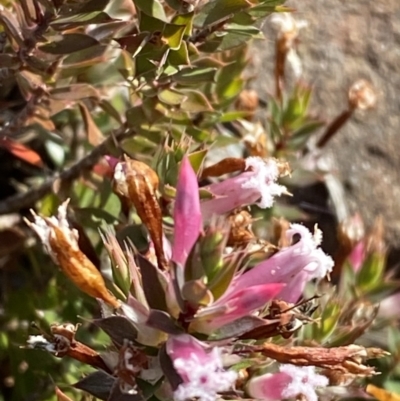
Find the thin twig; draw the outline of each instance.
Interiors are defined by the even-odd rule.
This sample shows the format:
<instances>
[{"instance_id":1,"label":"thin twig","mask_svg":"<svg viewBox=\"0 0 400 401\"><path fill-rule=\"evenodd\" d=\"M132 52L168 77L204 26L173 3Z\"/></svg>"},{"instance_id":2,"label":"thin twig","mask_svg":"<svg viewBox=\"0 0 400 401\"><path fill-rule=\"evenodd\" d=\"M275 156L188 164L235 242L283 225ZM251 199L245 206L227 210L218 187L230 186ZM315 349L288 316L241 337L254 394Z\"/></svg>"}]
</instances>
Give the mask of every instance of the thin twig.
<instances>
[{"instance_id":1,"label":"thin twig","mask_svg":"<svg viewBox=\"0 0 400 401\"><path fill-rule=\"evenodd\" d=\"M54 184L57 182L63 183L77 178L84 172L92 169L102 155L106 154L110 145L115 141L120 141L133 133L125 127L123 127L113 134L109 136L99 145L95 148L83 158L75 163L67 169L52 176L39 186L31 189L26 192L12 196L0 202L0 215L19 211L32 205L47 194L52 191Z\"/></svg>"}]
</instances>

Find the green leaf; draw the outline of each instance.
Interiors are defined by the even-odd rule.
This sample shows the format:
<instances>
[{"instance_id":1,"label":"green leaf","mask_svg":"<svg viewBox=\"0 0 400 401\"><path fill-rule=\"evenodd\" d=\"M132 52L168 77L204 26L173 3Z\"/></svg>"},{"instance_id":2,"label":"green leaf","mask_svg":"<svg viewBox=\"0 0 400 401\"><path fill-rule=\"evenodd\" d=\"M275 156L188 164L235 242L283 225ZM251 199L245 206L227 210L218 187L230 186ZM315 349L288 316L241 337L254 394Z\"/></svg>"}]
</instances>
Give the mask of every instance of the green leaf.
<instances>
[{"instance_id":1,"label":"green leaf","mask_svg":"<svg viewBox=\"0 0 400 401\"><path fill-rule=\"evenodd\" d=\"M86 49L99 44L99 42L95 39L90 36L83 34L74 33L72 34L64 34L60 40L49 43L45 45L39 47L40 50L47 53L59 55L69 54L75 52Z\"/></svg>"},{"instance_id":2,"label":"green leaf","mask_svg":"<svg viewBox=\"0 0 400 401\"><path fill-rule=\"evenodd\" d=\"M90 1L85 1L78 11L80 14L85 13L89 13L97 11L103 11L108 5L111 1L112 0L88 0Z\"/></svg>"},{"instance_id":3,"label":"green leaf","mask_svg":"<svg viewBox=\"0 0 400 401\"><path fill-rule=\"evenodd\" d=\"M103 12L91 12L89 13L85 13L77 14L67 17L63 18L59 18L50 23L51 27L56 30L61 30L70 29L82 26L93 24L98 24L112 22L117 20L112 18L107 14Z\"/></svg>"},{"instance_id":4,"label":"green leaf","mask_svg":"<svg viewBox=\"0 0 400 401\"><path fill-rule=\"evenodd\" d=\"M235 121L241 119L248 117L250 114L249 112L241 111L229 111L222 114L222 115L218 117L218 121L222 123ZM233 143L237 143L235 140Z\"/></svg>"},{"instance_id":5,"label":"green leaf","mask_svg":"<svg viewBox=\"0 0 400 401\"><path fill-rule=\"evenodd\" d=\"M315 120L304 124L303 126L291 134L291 136L288 142L288 147L292 149L302 149L308 141L310 137L316 130L325 125L324 121L319 121Z\"/></svg>"},{"instance_id":6,"label":"green leaf","mask_svg":"<svg viewBox=\"0 0 400 401\"><path fill-rule=\"evenodd\" d=\"M184 102L187 97L182 93L177 90L170 89L166 89L161 91L158 95L159 100L162 102L172 106L182 104L180 103Z\"/></svg>"},{"instance_id":7,"label":"green leaf","mask_svg":"<svg viewBox=\"0 0 400 401\"><path fill-rule=\"evenodd\" d=\"M358 284L359 288L365 291L369 291L373 289L380 284L383 278L383 274L385 269L386 261L385 256L374 252L368 256L362 267L359 272L356 279Z\"/></svg>"},{"instance_id":8,"label":"green leaf","mask_svg":"<svg viewBox=\"0 0 400 401\"><path fill-rule=\"evenodd\" d=\"M248 10L248 13L252 16L258 19L263 18L264 18L269 15L273 12L275 11L279 12L279 6L283 4L285 0L268 0L260 2L260 4L255 6Z\"/></svg>"},{"instance_id":9,"label":"green leaf","mask_svg":"<svg viewBox=\"0 0 400 401\"><path fill-rule=\"evenodd\" d=\"M157 0L134 0L134 3L137 8L138 9L149 16L156 18L163 21L167 21L166 14L165 16L164 8L161 3Z\"/></svg>"},{"instance_id":10,"label":"green leaf","mask_svg":"<svg viewBox=\"0 0 400 401\"><path fill-rule=\"evenodd\" d=\"M236 273L239 266L239 261L237 256L228 257L224 260L222 268L220 268L212 279L208 284L208 287L211 292L216 300L222 296L229 287L232 281L234 276Z\"/></svg>"},{"instance_id":11,"label":"green leaf","mask_svg":"<svg viewBox=\"0 0 400 401\"><path fill-rule=\"evenodd\" d=\"M211 36L205 43L202 44L197 48L201 51L208 53L220 52L228 50L233 49L242 45L252 39L254 37L250 34L246 34L239 32L224 32L226 34L217 36L215 35Z\"/></svg>"},{"instance_id":12,"label":"green leaf","mask_svg":"<svg viewBox=\"0 0 400 401\"><path fill-rule=\"evenodd\" d=\"M86 49L82 51L76 52L66 57L63 61L61 67L63 71L63 76L67 73L72 69L83 68L91 66L101 62L105 61L105 53L107 49L107 45L97 45Z\"/></svg>"},{"instance_id":13,"label":"green leaf","mask_svg":"<svg viewBox=\"0 0 400 401\"><path fill-rule=\"evenodd\" d=\"M167 42L169 47L173 50L177 50L180 48L181 44L186 28L184 25L167 24L166 23L163 31L162 36L166 41Z\"/></svg>"},{"instance_id":14,"label":"green leaf","mask_svg":"<svg viewBox=\"0 0 400 401\"><path fill-rule=\"evenodd\" d=\"M193 169L197 174L206 156L208 152L208 150L207 149L203 149L189 154L188 157L189 160Z\"/></svg>"},{"instance_id":15,"label":"green leaf","mask_svg":"<svg viewBox=\"0 0 400 401\"><path fill-rule=\"evenodd\" d=\"M334 300L330 300L325 307L322 313L321 318L320 326L317 331L320 333L319 338L324 339L328 339L335 329L338 323L342 308L340 304Z\"/></svg>"},{"instance_id":16,"label":"green leaf","mask_svg":"<svg viewBox=\"0 0 400 401\"><path fill-rule=\"evenodd\" d=\"M213 82L217 69L215 68L185 68L173 76L173 80L181 84L195 84L209 82Z\"/></svg>"},{"instance_id":17,"label":"green leaf","mask_svg":"<svg viewBox=\"0 0 400 401\"><path fill-rule=\"evenodd\" d=\"M194 113L213 110L211 105L208 100L202 92L195 90L181 90L187 97L185 101L181 105L182 110Z\"/></svg>"},{"instance_id":18,"label":"green leaf","mask_svg":"<svg viewBox=\"0 0 400 401\"><path fill-rule=\"evenodd\" d=\"M194 12L190 12L190 13L183 14L179 14L175 15L171 22L174 24L179 25L183 25L186 27L185 30L184 35L188 36L192 35L193 23Z\"/></svg>"},{"instance_id":19,"label":"green leaf","mask_svg":"<svg viewBox=\"0 0 400 401\"><path fill-rule=\"evenodd\" d=\"M189 65L190 61L189 54L186 42L182 41L180 46L178 50L171 50L169 53L168 59L168 63L173 67L169 73L166 68L166 70L164 70L164 74L168 75L172 75L176 74L177 70L177 67L184 65Z\"/></svg>"},{"instance_id":20,"label":"green leaf","mask_svg":"<svg viewBox=\"0 0 400 401\"><path fill-rule=\"evenodd\" d=\"M87 84L72 84L66 87L62 87L51 90L50 94L51 98L58 100L65 100L69 101L74 100L79 100L87 98L100 98L99 92L92 86Z\"/></svg>"},{"instance_id":21,"label":"green leaf","mask_svg":"<svg viewBox=\"0 0 400 401\"><path fill-rule=\"evenodd\" d=\"M196 19L196 23L205 27L231 16L234 16L234 14L250 7L251 3L245 0L215 0L207 3L202 9L199 16Z\"/></svg>"},{"instance_id":22,"label":"green leaf","mask_svg":"<svg viewBox=\"0 0 400 401\"><path fill-rule=\"evenodd\" d=\"M156 18L153 16L143 13L140 14L139 28L140 32L146 32L152 34L150 35L157 34L155 33L160 34L163 30L165 26L166 22L164 20Z\"/></svg>"}]
</instances>

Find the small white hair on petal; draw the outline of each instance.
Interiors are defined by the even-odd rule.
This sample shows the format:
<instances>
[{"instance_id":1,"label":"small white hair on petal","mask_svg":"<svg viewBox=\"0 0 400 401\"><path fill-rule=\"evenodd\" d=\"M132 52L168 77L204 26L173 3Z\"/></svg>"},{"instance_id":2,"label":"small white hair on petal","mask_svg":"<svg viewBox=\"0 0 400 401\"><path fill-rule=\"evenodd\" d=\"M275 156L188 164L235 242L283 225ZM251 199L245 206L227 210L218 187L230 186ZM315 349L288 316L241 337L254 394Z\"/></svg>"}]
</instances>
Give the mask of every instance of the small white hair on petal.
<instances>
[{"instance_id":1,"label":"small white hair on petal","mask_svg":"<svg viewBox=\"0 0 400 401\"><path fill-rule=\"evenodd\" d=\"M299 242L294 245L299 254L309 254L313 259L311 263L304 268L309 273L309 279L314 279L322 278L332 271L334 264L334 260L319 247L322 241L322 231L317 228L315 230L314 235L303 225L295 223L290 225L289 230L287 230L286 235L288 239L292 239L294 235L298 234L301 238Z\"/></svg>"},{"instance_id":2,"label":"small white hair on petal","mask_svg":"<svg viewBox=\"0 0 400 401\"><path fill-rule=\"evenodd\" d=\"M272 207L275 196L279 196L288 191L286 187L278 184L275 182L279 176L279 168L276 160L270 159L266 161L259 157L253 156L247 158L245 161L246 171L251 168L254 175L248 179L248 181L242 184L242 188L253 188L259 190L261 199L257 204L260 208L268 208Z\"/></svg>"}]
</instances>

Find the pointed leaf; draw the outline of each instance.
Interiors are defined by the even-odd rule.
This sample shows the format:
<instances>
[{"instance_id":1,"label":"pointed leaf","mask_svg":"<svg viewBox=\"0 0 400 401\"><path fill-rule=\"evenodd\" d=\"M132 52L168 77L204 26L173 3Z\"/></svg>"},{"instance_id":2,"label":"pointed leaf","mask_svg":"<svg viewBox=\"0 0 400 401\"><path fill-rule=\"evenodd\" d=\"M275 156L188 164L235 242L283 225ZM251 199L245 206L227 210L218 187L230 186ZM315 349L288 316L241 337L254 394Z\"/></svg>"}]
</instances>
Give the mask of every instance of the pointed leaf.
<instances>
[{"instance_id":1,"label":"pointed leaf","mask_svg":"<svg viewBox=\"0 0 400 401\"><path fill-rule=\"evenodd\" d=\"M165 376L172 388L172 389L176 389L183 381L179 374L176 371L173 365L173 363L171 359L167 353L165 344L163 344L160 350L159 354L159 358L160 366Z\"/></svg>"},{"instance_id":2,"label":"pointed leaf","mask_svg":"<svg viewBox=\"0 0 400 401\"><path fill-rule=\"evenodd\" d=\"M177 50L180 48L183 37L186 30L186 28L184 25L166 24L164 29L163 32L162 36L166 41L167 42L169 47L173 50Z\"/></svg>"},{"instance_id":3,"label":"pointed leaf","mask_svg":"<svg viewBox=\"0 0 400 401\"><path fill-rule=\"evenodd\" d=\"M160 281L160 274L157 267L156 267L142 255L138 254L137 257L137 262L141 272L143 284L143 288L148 304L151 309L156 309L164 311L168 310L165 297L165 292L163 287Z\"/></svg>"},{"instance_id":4,"label":"pointed leaf","mask_svg":"<svg viewBox=\"0 0 400 401\"><path fill-rule=\"evenodd\" d=\"M195 23L199 23L199 19L204 17L202 14L205 14L205 17L203 24L204 27L212 24L222 20L235 14L245 9L250 8L251 4L249 1L243 0L217 0L210 2L202 8L201 13Z\"/></svg>"},{"instance_id":5,"label":"pointed leaf","mask_svg":"<svg viewBox=\"0 0 400 401\"><path fill-rule=\"evenodd\" d=\"M141 11L149 16L159 19L163 21L166 21L166 17L165 13L164 8L161 3L157 0L134 0L134 3L137 8Z\"/></svg>"},{"instance_id":6,"label":"pointed leaf","mask_svg":"<svg viewBox=\"0 0 400 401\"><path fill-rule=\"evenodd\" d=\"M50 24L53 29L58 30L63 30L70 29L87 25L107 23L111 22L116 21L104 12L100 11L95 11L91 12L83 12L66 17L62 18L57 18Z\"/></svg>"},{"instance_id":7,"label":"pointed leaf","mask_svg":"<svg viewBox=\"0 0 400 401\"><path fill-rule=\"evenodd\" d=\"M74 385L75 388L85 391L101 400L107 401L110 393L116 381L114 377L102 371L97 371L90 374L75 384Z\"/></svg>"},{"instance_id":8,"label":"pointed leaf","mask_svg":"<svg viewBox=\"0 0 400 401\"><path fill-rule=\"evenodd\" d=\"M82 116L87 136L88 136L88 141L92 146L96 146L103 142L104 138L103 134L97 126L93 119L91 114L87 108L84 104L85 103L80 103L79 106Z\"/></svg>"},{"instance_id":9,"label":"pointed leaf","mask_svg":"<svg viewBox=\"0 0 400 401\"><path fill-rule=\"evenodd\" d=\"M77 51L83 50L99 44L97 40L87 35L74 33L72 34L64 34L61 39L62 40L55 41L39 47L40 50L47 53L59 55L67 55Z\"/></svg>"},{"instance_id":10,"label":"pointed leaf","mask_svg":"<svg viewBox=\"0 0 400 401\"><path fill-rule=\"evenodd\" d=\"M238 337L258 327L265 325L265 321L262 319L255 316L246 316L239 319L220 328L216 333L212 335L212 340L220 340Z\"/></svg>"},{"instance_id":11,"label":"pointed leaf","mask_svg":"<svg viewBox=\"0 0 400 401\"><path fill-rule=\"evenodd\" d=\"M171 317L166 312L158 310L151 310L149 316L148 320L146 321L146 325L162 331L169 334L174 335L178 335L184 333L183 329L179 327Z\"/></svg>"},{"instance_id":12,"label":"pointed leaf","mask_svg":"<svg viewBox=\"0 0 400 401\"><path fill-rule=\"evenodd\" d=\"M137 332L135 328L131 322L125 317L121 316L111 316L106 318L98 319L94 320L94 324L101 328L113 341L113 342L119 346L123 346L124 340L135 341L137 336Z\"/></svg>"}]
</instances>

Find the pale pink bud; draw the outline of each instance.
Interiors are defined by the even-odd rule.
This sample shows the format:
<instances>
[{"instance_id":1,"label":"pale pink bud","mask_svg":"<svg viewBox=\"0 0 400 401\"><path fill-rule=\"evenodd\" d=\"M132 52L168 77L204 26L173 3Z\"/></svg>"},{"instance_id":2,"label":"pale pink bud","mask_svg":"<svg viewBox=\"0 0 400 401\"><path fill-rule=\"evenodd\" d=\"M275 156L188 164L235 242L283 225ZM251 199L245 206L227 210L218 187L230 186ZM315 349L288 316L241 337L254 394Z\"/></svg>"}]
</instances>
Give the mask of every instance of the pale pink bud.
<instances>
[{"instance_id":1,"label":"pale pink bud","mask_svg":"<svg viewBox=\"0 0 400 401\"><path fill-rule=\"evenodd\" d=\"M301 295L307 282L313 279L320 279L324 277L332 270L334 263L331 257L325 254L319 247L322 240L322 233L318 228L313 236L307 228L299 224L292 224L286 234L290 243L293 239L293 236L300 235L299 241L293 245L282 249L270 258L260 263L256 266L242 275L236 278L224 298L234 292L257 285L272 283L285 283L286 285L278 295L277 297L288 302L296 302Z\"/></svg>"},{"instance_id":2,"label":"pale pink bud","mask_svg":"<svg viewBox=\"0 0 400 401\"><path fill-rule=\"evenodd\" d=\"M365 259L365 244L364 240L361 240L355 245L348 258L349 261L355 272L358 272L362 266L363 263Z\"/></svg>"},{"instance_id":3,"label":"pale pink bud","mask_svg":"<svg viewBox=\"0 0 400 401\"><path fill-rule=\"evenodd\" d=\"M309 401L319 401L315 389L318 387L323 387L327 386L329 382L328 378L322 375L315 373L315 367L311 366L304 367L300 367L289 365L280 365L280 373L269 373L250 379L247 386L247 393L253 398L261 400L272 401L293 398L297 398L301 395Z\"/></svg>"},{"instance_id":4,"label":"pale pink bud","mask_svg":"<svg viewBox=\"0 0 400 401\"><path fill-rule=\"evenodd\" d=\"M286 187L275 183L281 173L282 168L275 159L264 160L259 157L250 157L246 159L246 170L242 173L234 177L225 180L219 183L212 184L205 188L215 196L215 198L201 203L201 209L204 220L208 220L214 213L218 215L227 213L237 208L253 204L257 204L260 208L268 208L272 207L275 196L279 196L286 192ZM283 173L287 173L287 168L285 165Z\"/></svg>"},{"instance_id":5,"label":"pale pink bud","mask_svg":"<svg viewBox=\"0 0 400 401\"><path fill-rule=\"evenodd\" d=\"M188 255L199 236L202 225L202 218L200 208L199 191L197 177L187 157L184 157L181 163L177 186L177 191L174 209L174 238L172 252L172 260L177 263L184 264Z\"/></svg>"},{"instance_id":6,"label":"pale pink bud","mask_svg":"<svg viewBox=\"0 0 400 401\"><path fill-rule=\"evenodd\" d=\"M171 336L166 343L166 349L175 369L180 376L183 382L174 390L174 401L181 401L191 400L195 398L199 401L214 401L219 398L217 393L227 391L233 387L237 378L237 373L233 371L228 371L224 369L221 355L221 350L216 346L208 353L205 345L193 337L187 334L175 336Z\"/></svg>"}]
</instances>

